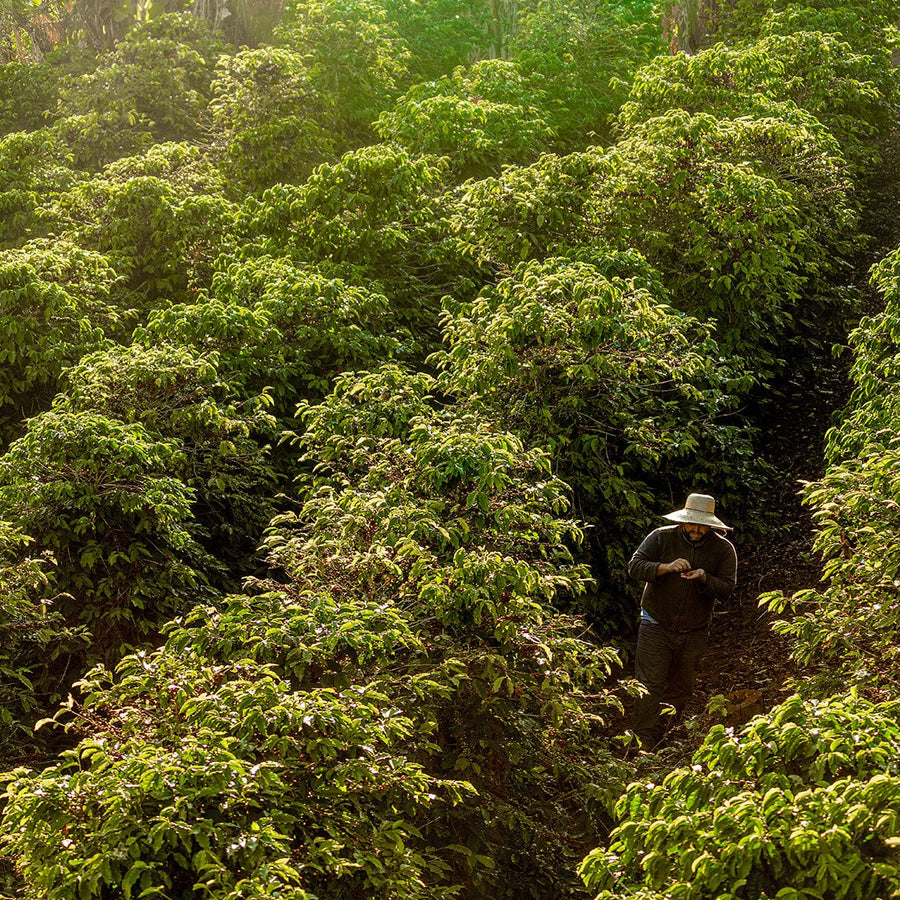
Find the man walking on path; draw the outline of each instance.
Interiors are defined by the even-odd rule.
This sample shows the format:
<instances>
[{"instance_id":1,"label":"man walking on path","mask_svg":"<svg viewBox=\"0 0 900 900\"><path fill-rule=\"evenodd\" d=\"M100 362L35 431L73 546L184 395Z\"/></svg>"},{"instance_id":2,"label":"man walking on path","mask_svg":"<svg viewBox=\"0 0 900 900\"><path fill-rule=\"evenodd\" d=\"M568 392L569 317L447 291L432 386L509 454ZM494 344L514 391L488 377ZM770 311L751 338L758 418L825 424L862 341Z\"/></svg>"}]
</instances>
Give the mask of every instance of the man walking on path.
<instances>
[{"instance_id":1,"label":"man walking on path","mask_svg":"<svg viewBox=\"0 0 900 900\"><path fill-rule=\"evenodd\" d=\"M661 703L672 706L678 720L693 690L695 667L706 647L714 602L729 597L736 584L737 557L733 544L718 530L730 530L715 514L715 499L709 495L690 494L683 508L664 516L677 524L658 528L649 534L634 553L628 565L629 576L646 582L641 599L641 615L635 663L635 675L648 692L637 700L633 730L643 746L654 746L666 731L661 719Z\"/></svg>"}]
</instances>

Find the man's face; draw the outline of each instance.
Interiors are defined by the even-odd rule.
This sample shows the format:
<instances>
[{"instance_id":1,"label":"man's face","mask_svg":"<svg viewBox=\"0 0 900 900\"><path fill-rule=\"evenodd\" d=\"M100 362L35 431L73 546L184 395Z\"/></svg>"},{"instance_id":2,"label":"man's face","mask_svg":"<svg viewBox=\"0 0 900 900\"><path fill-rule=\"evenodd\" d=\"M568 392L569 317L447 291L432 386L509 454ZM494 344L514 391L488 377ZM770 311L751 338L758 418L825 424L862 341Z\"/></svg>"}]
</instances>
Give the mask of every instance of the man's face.
<instances>
[{"instance_id":1,"label":"man's face","mask_svg":"<svg viewBox=\"0 0 900 900\"><path fill-rule=\"evenodd\" d=\"M682 526L690 541L695 543L700 541L707 534L710 529L709 525L704 525L693 523L684 523Z\"/></svg>"}]
</instances>

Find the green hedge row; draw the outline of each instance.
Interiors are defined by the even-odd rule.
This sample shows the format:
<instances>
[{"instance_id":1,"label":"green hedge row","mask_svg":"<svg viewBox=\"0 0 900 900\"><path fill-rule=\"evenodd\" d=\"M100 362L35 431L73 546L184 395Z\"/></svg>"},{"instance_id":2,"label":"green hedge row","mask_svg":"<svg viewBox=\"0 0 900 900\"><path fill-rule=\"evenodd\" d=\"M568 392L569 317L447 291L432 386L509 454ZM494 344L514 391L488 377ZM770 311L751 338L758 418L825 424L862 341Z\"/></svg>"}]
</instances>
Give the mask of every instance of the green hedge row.
<instances>
[{"instance_id":1,"label":"green hedge row","mask_svg":"<svg viewBox=\"0 0 900 900\"><path fill-rule=\"evenodd\" d=\"M433 380L388 368L361 379L344 375L326 403L305 408L305 450L318 465L308 477L304 508L275 519L264 544L270 573L250 583L250 592L197 608L169 626L164 647L127 656L114 672L99 666L80 683L80 701L70 701L54 718L83 740L49 769L10 773L4 823L6 845L35 896L55 898L122 896L187 896L199 886L212 897L454 897L462 884L503 897L540 896L575 890L574 865L619 793L622 766L605 747L606 722L621 706L606 683L616 655L585 640L583 624L551 610L558 595L583 592L590 575L567 550L580 526L566 515L568 489L550 473L547 455L456 411L437 411L428 394Z\"/></svg>"}]
</instances>

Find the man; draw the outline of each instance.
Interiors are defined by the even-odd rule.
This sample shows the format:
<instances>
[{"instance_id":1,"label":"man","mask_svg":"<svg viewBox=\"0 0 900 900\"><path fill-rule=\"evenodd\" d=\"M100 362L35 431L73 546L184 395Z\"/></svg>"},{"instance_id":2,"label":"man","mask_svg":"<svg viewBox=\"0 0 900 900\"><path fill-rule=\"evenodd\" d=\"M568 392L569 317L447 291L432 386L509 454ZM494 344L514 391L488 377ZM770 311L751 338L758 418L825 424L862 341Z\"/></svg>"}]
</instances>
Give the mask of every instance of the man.
<instances>
[{"instance_id":1,"label":"man","mask_svg":"<svg viewBox=\"0 0 900 900\"><path fill-rule=\"evenodd\" d=\"M652 746L662 738L666 728L661 719L661 702L674 707L675 721L679 718L693 690L695 667L706 647L714 603L729 596L736 585L737 558L733 545L720 531L732 530L715 516L715 499L706 494L690 494L683 508L663 516L677 524L658 528L649 534L634 553L628 565L629 575L646 582L641 599L641 615L635 663L635 675L648 692L636 702L634 731L643 746Z\"/></svg>"}]
</instances>

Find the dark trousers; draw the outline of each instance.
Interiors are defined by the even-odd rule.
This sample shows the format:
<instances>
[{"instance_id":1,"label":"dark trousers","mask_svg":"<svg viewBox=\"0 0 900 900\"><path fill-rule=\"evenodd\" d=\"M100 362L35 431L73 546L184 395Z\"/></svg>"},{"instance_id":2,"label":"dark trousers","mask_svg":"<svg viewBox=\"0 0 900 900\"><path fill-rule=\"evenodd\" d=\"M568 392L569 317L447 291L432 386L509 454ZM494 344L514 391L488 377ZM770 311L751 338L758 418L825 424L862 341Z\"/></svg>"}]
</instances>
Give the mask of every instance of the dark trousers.
<instances>
[{"instance_id":1,"label":"dark trousers","mask_svg":"<svg viewBox=\"0 0 900 900\"><path fill-rule=\"evenodd\" d=\"M648 693L636 701L633 730L643 744L654 744L663 737L666 726L661 717L661 703L673 706L676 714L670 721L678 721L693 690L695 668L708 643L708 629L680 633L671 631L660 625L641 620L639 629L635 662L635 678L645 686Z\"/></svg>"}]
</instances>

